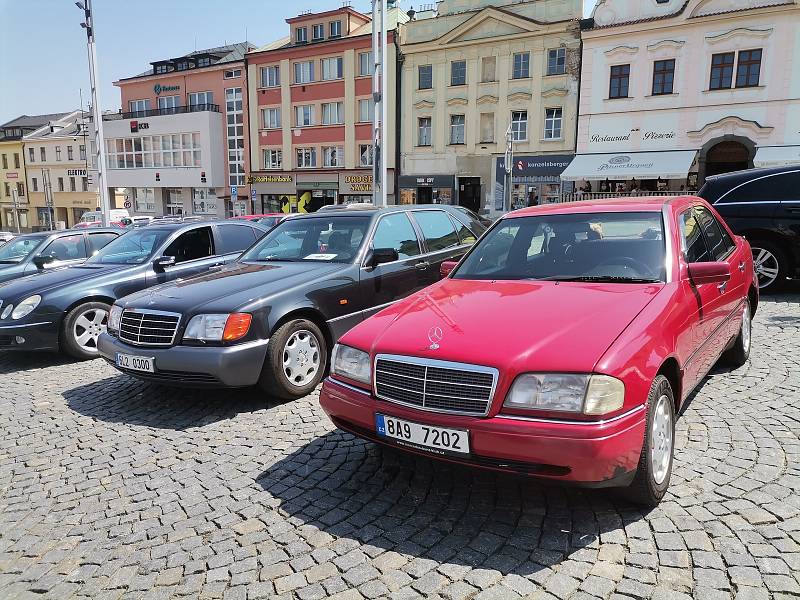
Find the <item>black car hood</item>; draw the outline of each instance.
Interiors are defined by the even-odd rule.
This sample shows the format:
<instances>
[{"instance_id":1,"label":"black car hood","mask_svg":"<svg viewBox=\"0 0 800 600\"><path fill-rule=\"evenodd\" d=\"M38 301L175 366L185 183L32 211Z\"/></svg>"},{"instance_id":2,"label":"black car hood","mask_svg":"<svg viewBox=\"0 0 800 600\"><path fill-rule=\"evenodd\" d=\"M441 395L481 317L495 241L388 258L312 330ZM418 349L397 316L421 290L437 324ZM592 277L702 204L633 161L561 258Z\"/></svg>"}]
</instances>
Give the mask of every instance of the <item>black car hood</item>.
<instances>
[{"instance_id":1,"label":"black car hood","mask_svg":"<svg viewBox=\"0 0 800 600\"><path fill-rule=\"evenodd\" d=\"M179 313L198 312L221 313L252 310L274 295L308 284L352 267L348 264L297 262L237 263L194 277L161 285L127 296L122 304L126 308L147 308Z\"/></svg>"},{"instance_id":2,"label":"black car hood","mask_svg":"<svg viewBox=\"0 0 800 600\"><path fill-rule=\"evenodd\" d=\"M132 268L132 265L87 265L82 265L45 270L0 284L0 299L7 301L17 301L33 294L41 295L55 291L79 281L85 283L88 279L102 278L112 273L117 273L123 270Z\"/></svg>"}]
</instances>

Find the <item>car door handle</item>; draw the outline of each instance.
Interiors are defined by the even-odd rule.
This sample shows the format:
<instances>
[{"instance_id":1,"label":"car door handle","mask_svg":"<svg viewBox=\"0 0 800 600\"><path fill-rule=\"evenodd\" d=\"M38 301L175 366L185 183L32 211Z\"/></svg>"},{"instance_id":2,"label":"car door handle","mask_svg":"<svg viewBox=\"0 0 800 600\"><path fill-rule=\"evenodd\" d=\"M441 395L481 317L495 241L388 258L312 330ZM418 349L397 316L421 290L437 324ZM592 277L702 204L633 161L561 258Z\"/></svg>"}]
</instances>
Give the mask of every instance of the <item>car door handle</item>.
<instances>
[{"instance_id":1,"label":"car door handle","mask_svg":"<svg viewBox=\"0 0 800 600\"><path fill-rule=\"evenodd\" d=\"M420 262L415 264L415 268L419 270L425 270L429 267L429 263L427 262Z\"/></svg>"},{"instance_id":2,"label":"car door handle","mask_svg":"<svg viewBox=\"0 0 800 600\"><path fill-rule=\"evenodd\" d=\"M726 281L721 283L717 286L720 292L720 293L724 293L727 287L728 282Z\"/></svg>"},{"instance_id":3,"label":"car door handle","mask_svg":"<svg viewBox=\"0 0 800 600\"><path fill-rule=\"evenodd\" d=\"M740 261L740 262L738 265L740 272L744 272L745 270L745 263L744 261Z\"/></svg>"}]
</instances>

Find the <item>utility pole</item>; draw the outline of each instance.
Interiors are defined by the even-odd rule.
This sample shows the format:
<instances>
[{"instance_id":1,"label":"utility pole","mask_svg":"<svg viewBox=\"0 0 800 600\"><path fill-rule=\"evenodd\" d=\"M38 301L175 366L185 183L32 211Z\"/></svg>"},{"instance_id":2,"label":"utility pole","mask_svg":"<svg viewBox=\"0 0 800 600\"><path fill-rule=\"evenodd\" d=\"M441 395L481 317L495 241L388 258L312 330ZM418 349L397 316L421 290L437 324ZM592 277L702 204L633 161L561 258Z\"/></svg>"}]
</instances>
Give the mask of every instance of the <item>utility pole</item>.
<instances>
[{"instance_id":1,"label":"utility pole","mask_svg":"<svg viewBox=\"0 0 800 600\"><path fill-rule=\"evenodd\" d=\"M513 133L512 124L509 124L506 134L506 149L504 161L505 161L505 184L506 198L504 198L504 207L506 211L510 211L512 208L512 189L513 155Z\"/></svg>"},{"instance_id":2,"label":"utility pole","mask_svg":"<svg viewBox=\"0 0 800 600\"><path fill-rule=\"evenodd\" d=\"M387 132L388 114L388 34L387 30L388 16L387 0L373 0L372 23L372 48L374 64L373 75L373 96L374 104L373 127L373 203L377 206L386 206L388 202L388 196L387 165L386 161L388 146Z\"/></svg>"},{"instance_id":3,"label":"utility pole","mask_svg":"<svg viewBox=\"0 0 800 600\"><path fill-rule=\"evenodd\" d=\"M12 187L11 192L13 203L13 209L14 219L16 227L16 233L19 234L20 232L18 201L18 199L16 184Z\"/></svg>"},{"instance_id":4,"label":"utility pole","mask_svg":"<svg viewBox=\"0 0 800 600\"><path fill-rule=\"evenodd\" d=\"M94 24L91 4L92 0L75 1L75 5L84 12L85 21L80 24L87 32L87 46L92 104L92 111L94 126L95 157L97 172L97 183L99 192L103 226L109 226L110 204L105 174L106 168L106 162L101 105L99 99L95 34Z\"/></svg>"},{"instance_id":5,"label":"utility pole","mask_svg":"<svg viewBox=\"0 0 800 600\"><path fill-rule=\"evenodd\" d=\"M54 228L53 208L54 204L53 197L52 188L49 169L42 169L42 178L45 197L45 205L47 209L48 221L48 227L51 232Z\"/></svg>"}]
</instances>

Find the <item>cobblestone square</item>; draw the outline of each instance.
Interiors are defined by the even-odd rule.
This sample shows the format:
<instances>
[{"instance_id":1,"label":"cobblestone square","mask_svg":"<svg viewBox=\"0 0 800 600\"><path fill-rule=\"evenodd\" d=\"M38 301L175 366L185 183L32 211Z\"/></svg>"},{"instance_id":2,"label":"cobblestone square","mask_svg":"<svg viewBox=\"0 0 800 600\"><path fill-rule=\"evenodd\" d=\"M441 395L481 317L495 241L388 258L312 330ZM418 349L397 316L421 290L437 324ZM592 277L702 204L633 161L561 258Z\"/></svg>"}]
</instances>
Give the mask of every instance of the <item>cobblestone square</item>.
<instances>
[{"instance_id":1,"label":"cobblestone square","mask_svg":"<svg viewBox=\"0 0 800 600\"><path fill-rule=\"evenodd\" d=\"M77 364L53 355L0 355L0 598L222 598L227 599L490 598L762 599L800 597L800 295L764 296L755 322L752 360L738 371L715 370L696 393L678 423L676 460L670 492L658 508L646 513L611 492L547 486L529 480L454 467L389 451L335 430L319 408L316 394L293 403L269 404L256 392L202 392L159 388L119 374L100 360Z\"/></svg>"}]
</instances>

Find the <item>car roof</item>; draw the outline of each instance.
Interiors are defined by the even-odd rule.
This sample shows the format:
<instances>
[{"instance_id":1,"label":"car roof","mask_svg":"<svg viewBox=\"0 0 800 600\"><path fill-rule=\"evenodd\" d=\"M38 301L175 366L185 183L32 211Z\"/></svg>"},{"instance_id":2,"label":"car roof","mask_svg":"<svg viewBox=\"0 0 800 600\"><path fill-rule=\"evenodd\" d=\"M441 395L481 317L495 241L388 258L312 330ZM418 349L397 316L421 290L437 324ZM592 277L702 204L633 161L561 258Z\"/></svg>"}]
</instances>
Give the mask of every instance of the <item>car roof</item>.
<instances>
[{"instance_id":1,"label":"car roof","mask_svg":"<svg viewBox=\"0 0 800 600\"><path fill-rule=\"evenodd\" d=\"M291 213L286 216L297 217L310 217L316 215L332 216L337 215L343 216L357 214L366 214L371 215L395 212L407 212L413 210L429 210L434 209L447 210L451 210L456 207L443 204L413 204L391 205L380 207L371 204L361 203L354 203L350 205L328 205L325 210L317 211L313 213Z\"/></svg>"},{"instance_id":2,"label":"car roof","mask_svg":"<svg viewBox=\"0 0 800 600\"><path fill-rule=\"evenodd\" d=\"M789 166L762 168L756 168L726 173L707 177L705 183L699 193L705 199L713 203L735 188L741 185L754 180L787 173L796 173L800 174L800 165Z\"/></svg>"},{"instance_id":3,"label":"car roof","mask_svg":"<svg viewBox=\"0 0 800 600\"><path fill-rule=\"evenodd\" d=\"M659 212L665 205L690 203L700 198L690 195L683 196L668 196L624 197L589 200L548 204L520 209L506 214L503 218L512 218L528 216L538 216L552 214L599 213L626 212Z\"/></svg>"}]
</instances>

